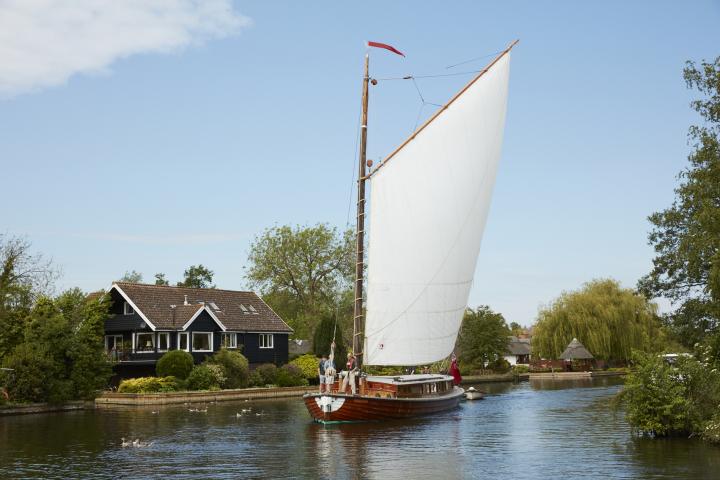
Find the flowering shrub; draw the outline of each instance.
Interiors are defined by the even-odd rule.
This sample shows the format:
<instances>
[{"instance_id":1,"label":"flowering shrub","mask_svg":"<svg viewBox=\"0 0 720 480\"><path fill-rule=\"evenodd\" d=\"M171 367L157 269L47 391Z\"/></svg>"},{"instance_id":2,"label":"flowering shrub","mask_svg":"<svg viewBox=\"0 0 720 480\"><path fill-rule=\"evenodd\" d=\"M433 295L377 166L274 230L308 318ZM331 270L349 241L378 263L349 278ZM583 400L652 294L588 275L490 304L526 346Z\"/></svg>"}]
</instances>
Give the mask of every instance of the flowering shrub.
<instances>
[{"instance_id":1,"label":"flowering shrub","mask_svg":"<svg viewBox=\"0 0 720 480\"><path fill-rule=\"evenodd\" d=\"M716 413L711 420L706 423L702 433L702 436L705 440L716 443L720 443L720 413Z\"/></svg>"},{"instance_id":2,"label":"flowering shrub","mask_svg":"<svg viewBox=\"0 0 720 480\"><path fill-rule=\"evenodd\" d=\"M187 385L189 390L219 390L222 383L225 379L224 368L220 365L205 364L194 367L187 379Z\"/></svg>"},{"instance_id":3,"label":"flowering shrub","mask_svg":"<svg viewBox=\"0 0 720 480\"><path fill-rule=\"evenodd\" d=\"M225 380L220 382L220 387L230 389L243 388L248 385L249 369L247 358L238 352L222 349L207 360L207 364L214 364L222 366L224 369Z\"/></svg>"},{"instance_id":4,"label":"flowering shrub","mask_svg":"<svg viewBox=\"0 0 720 480\"><path fill-rule=\"evenodd\" d=\"M123 393L147 393L170 392L176 391L181 389L181 384L176 377L170 376L165 377L145 377L123 380L118 388L118 392Z\"/></svg>"},{"instance_id":5,"label":"flowering shrub","mask_svg":"<svg viewBox=\"0 0 720 480\"><path fill-rule=\"evenodd\" d=\"M720 374L707 364L692 357L681 357L671 366L658 355L635 352L633 356L633 367L631 373L626 377L625 386L614 402L625 407L627 420L635 431L657 437L679 435L699 434L708 440L717 441L720 437L720 416L715 413L720 402Z\"/></svg>"},{"instance_id":6,"label":"flowering shrub","mask_svg":"<svg viewBox=\"0 0 720 480\"><path fill-rule=\"evenodd\" d=\"M298 367L301 371L304 378L309 379L315 379L318 375L318 367L320 359L316 357L312 354L305 354L293 360L290 364Z\"/></svg>"}]
</instances>

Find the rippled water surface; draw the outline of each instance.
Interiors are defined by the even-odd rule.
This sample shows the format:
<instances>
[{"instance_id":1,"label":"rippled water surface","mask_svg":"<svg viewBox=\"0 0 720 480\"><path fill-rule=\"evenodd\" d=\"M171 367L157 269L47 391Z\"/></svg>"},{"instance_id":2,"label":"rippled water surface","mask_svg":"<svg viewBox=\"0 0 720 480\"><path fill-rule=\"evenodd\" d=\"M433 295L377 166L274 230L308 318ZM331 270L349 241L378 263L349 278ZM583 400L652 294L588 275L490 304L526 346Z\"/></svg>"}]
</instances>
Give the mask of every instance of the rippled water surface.
<instances>
[{"instance_id":1,"label":"rippled water surface","mask_svg":"<svg viewBox=\"0 0 720 480\"><path fill-rule=\"evenodd\" d=\"M517 479L558 478L610 478L689 479L720 478L720 448L687 439L657 440L633 438L621 414L614 414L607 404L620 387L613 380L584 380L482 385L488 393L486 400L462 403L458 409L430 419L387 423L325 426L312 423L300 399L210 404L206 413L187 411L195 406L180 406L91 411L0 418L0 478L189 478L375 478L379 479L470 478ZM121 436L153 443L143 448L122 448ZM239 417L235 414L250 406L253 411Z\"/></svg>"}]
</instances>

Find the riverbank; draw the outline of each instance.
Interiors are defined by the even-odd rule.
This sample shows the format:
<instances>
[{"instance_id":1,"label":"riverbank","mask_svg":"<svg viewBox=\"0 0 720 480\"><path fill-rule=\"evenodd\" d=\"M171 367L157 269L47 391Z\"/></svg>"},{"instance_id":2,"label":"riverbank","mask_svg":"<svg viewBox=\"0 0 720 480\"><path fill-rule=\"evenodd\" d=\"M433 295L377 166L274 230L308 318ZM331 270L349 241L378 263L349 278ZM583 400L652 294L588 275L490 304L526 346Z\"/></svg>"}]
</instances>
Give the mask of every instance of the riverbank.
<instances>
[{"instance_id":1,"label":"riverbank","mask_svg":"<svg viewBox=\"0 0 720 480\"><path fill-rule=\"evenodd\" d=\"M142 393L127 393L105 392L95 400L95 408L102 408L116 406L162 405L193 403L207 403L237 400L268 399L300 396L309 391L316 391L311 386L295 387L257 388L208 391L192 391L140 394Z\"/></svg>"},{"instance_id":2,"label":"riverbank","mask_svg":"<svg viewBox=\"0 0 720 480\"><path fill-rule=\"evenodd\" d=\"M529 380L540 379L554 379L559 380L566 379L589 378L614 377L624 376L628 373L625 371L591 371L587 372L552 372L532 373L528 374Z\"/></svg>"},{"instance_id":3,"label":"riverbank","mask_svg":"<svg viewBox=\"0 0 720 480\"><path fill-rule=\"evenodd\" d=\"M528 380L530 374L519 374L507 373L505 374L472 375L463 376L461 385L472 385L485 383L508 382L521 381Z\"/></svg>"},{"instance_id":4,"label":"riverbank","mask_svg":"<svg viewBox=\"0 0 720 480\"><path fill-rule=\"evenodd\" d=\"M315 391L316 387L308 386L296 387L255 388L211 391L192 391L138 394L140 393L129 393L104 392L92 402L76 401L58 405L43 404L11 405L0 408L0 416L58 412L88 409L97 409L134 406L210 403L239 400L270 399L293 397L299 397L310 391ZM516 375L512 373L470 376L464 377L461 385L466 386L487 383L497 383L551 379L556 380L586 378L611 377L623 376L627 373L623 371L614 371L610 372L566 372L528 373Z\"/></svg>"},{"instance_id":5,"label":"riverbank","mask_svg":"<svg viewBox=\"0 0 720 480\"><path fill-rule=\"evenodd\" d=\"M58 412L62 412L78 410L91 409L95 407L94 402L80 401L74 401L56 405L44 403L18 404L5 405L0 408L0 416L19 415L45 413Z\"/></svg>"}]
</instances>

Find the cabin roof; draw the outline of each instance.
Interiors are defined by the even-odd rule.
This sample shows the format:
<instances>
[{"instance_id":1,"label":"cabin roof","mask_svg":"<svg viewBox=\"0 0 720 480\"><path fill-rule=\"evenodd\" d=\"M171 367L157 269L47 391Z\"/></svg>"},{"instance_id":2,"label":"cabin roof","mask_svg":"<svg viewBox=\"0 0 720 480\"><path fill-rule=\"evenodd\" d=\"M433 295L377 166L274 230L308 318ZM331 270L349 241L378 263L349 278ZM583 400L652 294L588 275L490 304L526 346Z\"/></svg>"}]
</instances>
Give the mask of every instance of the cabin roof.
<instances>
[{"instance_id":1,"label":"cabin roof","mask_svg":"<svg viewBox=\"0 0 720 480\"><path fill-rule=\"evenodd\" d=\"M384 383L389 384L402 385L410 384L425 383L432 380L437 381L444 381L451 380L454 378L448 375L434 374L417 374L415 375L383 376L369 376L365 379L370 382Z\"/></svg>"},{"instance_id":2,"label":"cabin roof","mask_svg":"<svg viewBox=\"0 0 720 480\"><path fill-rule=\"evenodd\" d=\"M152 285L122 282L115 282L111 288L116 290L125 297L129 298L157 330L182 330L184 325L196 316L202 308L220 324L230 331L265 332L292 333L292 329L254 292Z\"/></svg>"}]
</instances>

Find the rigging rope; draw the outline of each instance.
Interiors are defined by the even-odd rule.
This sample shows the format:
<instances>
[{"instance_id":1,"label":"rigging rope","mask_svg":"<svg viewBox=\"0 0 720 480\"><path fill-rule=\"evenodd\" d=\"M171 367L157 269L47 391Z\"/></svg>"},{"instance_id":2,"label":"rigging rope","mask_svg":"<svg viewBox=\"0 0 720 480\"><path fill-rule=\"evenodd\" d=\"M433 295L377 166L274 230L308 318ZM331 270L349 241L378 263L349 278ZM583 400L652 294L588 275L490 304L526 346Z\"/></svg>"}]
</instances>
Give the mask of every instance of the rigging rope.
<instances>
[{"instance_id":1,"label":"rigging rope","mask_svg":"<svg viewBox=\"0 0 720 480\"><path fill-rule=\"evenodd\" d=\"M417 114L415 123L412 131L416 130L422 114L423 110L426 105L430 105L442 108L443 105L438 104L430 102L427 102L422 94L418 84L413 76L410 76L409 79L411 79L419 96L421 103L420 107Z\"/></svg>"},{"instance_id":2,"label":"rigging rope","mask_svg":"<svg viewBox=\"0 0 720 480\"><path fill-rule=\"evenodd\" d=\"M478 57L471 58L471 59L447 66L446 69L454 68L454 67L462 65L473 62L474 61L483 59L495 56L501 53L502 53L503 50L496 52Z\"/></svg>"},{"instance_id":3,"label":"rigging rope","mask_svg":"<svg viewBox=\"0 0 720 480\"><path fill-rule=\"evenodd\" d=\"M355 163L358 151L358 146L360 131L361 114L358 115L356 130L355 141L355 145L353 153L352 170L352 176L349 191L348 204L346 220L346 230L350 223L350 215L354 188L356 176L356 165Z\"/></svg>"},{"instance_id":4,"label":"rigging rope","mask_svg":"<svg viewBox=\"0 0 720 480\"><path fill-rule=\"evenodd\" d=\"M450 77L462 75L476 74L481 72L484 70L480 69L481 70L476 70L460 72L444 74L437 74L415 75L408 75L401 77L393 77L375 78L375 80L380 81L407 80L415 78L416 79L438 78L445 77Z\"/></svg>"}]
</instances>

